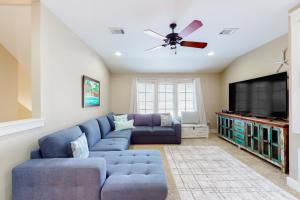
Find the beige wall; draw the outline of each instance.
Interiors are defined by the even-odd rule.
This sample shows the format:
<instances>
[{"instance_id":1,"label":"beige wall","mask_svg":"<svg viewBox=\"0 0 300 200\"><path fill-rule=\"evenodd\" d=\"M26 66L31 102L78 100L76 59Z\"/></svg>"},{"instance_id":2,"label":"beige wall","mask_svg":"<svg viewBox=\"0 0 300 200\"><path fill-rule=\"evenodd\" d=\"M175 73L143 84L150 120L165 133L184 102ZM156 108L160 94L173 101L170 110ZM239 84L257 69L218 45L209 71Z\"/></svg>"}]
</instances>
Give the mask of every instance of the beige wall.
<instances>
[{"instance_id":1,"label":"beige wall","mask_svg":"<svg viewBox=\"0 0 300 200\"><path fill-rule=\"evenodd\" d=\"M0 44L0 92L1 96L0 103L0 122L2 122L19 119L18 118L18 110L17 89L17 79L18 63L16 59Z\"/></svg>"},{"instance_id":2,"label":"beige wall","mask_svg":"<svg viewBox=\"0 0 300 200\"><path fill-rule=\"evenodd\" d=\"M20 116L19 118L27 118L32 116L29 114L32 110L32 97L31 68L31 44L32 40L31 36L32 30L32 7L29 5L15 6L17 5L1 5L0 1L0 25L1 29L0 36L0 42L7 50L17 60L18 64L18 72L17 74L18 78L17 83L18 81L18 102L22 108L26 109L26 115L24 115L24 112L19 112Z\"/></svg>"},{"instance_id":3,"label":"beige wall","mask_svg":"<svg viewBox=\"0 0 300 200\"><path fill-rule=\"evenodd\" d=\"M288 48L288 34L280 37L252 51L242 56L237 59L226 68L221 75L222 81L221 87L222 95L221 104L223 108L228 108L229 101L228 92L228 84L230 83L268 75L275 74L278 68L278 64L273 64L277 61L282 58L281 52L283 49ZM283 71L287 71L286 67L281 70Z\"/></svg>"},{"instance_id":4,"label":"beige wall","mask_svg":"<svg viewBox=\"0 0 300 200\"><path fill-rule=\"evenodd\" d=\"M19 104L25 108L30 112L32 111L32 79L31 72L32 74L31 66L29 66L25 67L20 64L18 64L18 100Z\"/></svg>"},{"instance_id":5,"label":"beige wall","mask_svg":"<svg viewBox=\"0 0 300 200\"><path fill-rule=\"evenodd\" d=\"M11 171L13 167L29 158L30 151L37 148L37 139L53 131L68 127L108 112L109 108L109 103L110 73L97 54L84 43L62 23L46 9L42 7L41 14L41 30L40 34L34 33L40 37L40 57L35 57L34 61L33 77L37 78L37 72L40 72L40 80L35 81L40 83L40 93L38 87L33 88L34 97L33 101L38 103L41 102L40 107L41 115L45 120L45 126L41 128L5 136L0 137L0 158L1 162L0 173L0 200L6 200L11 199ZM85 108L81 108L81 76L84 74L101 81L101 107ZM37 63L40 58L40 69L36 69Z\"/></svg>"},{"instance_id":6,"label":"beige wall","mask_svg":"<svg viewBox=\"0 0 300 200\"><path fill-rule=\"evenodd\" d=\"M210 124L211 124L211 128L216 128L216 119L215 112L220 110L220 100L221 96L220 85L220 74L160 74L162 75L154 74L112 74L111 79L111 98L110 111L118 113L125 113L129 112L130 99L131 91L131 86L133 78L138 77L157 77L164 78L175 77L179 78L190 77L200 77L201 79L202 86L207 119Z\"/></svg>"}]
</instances>

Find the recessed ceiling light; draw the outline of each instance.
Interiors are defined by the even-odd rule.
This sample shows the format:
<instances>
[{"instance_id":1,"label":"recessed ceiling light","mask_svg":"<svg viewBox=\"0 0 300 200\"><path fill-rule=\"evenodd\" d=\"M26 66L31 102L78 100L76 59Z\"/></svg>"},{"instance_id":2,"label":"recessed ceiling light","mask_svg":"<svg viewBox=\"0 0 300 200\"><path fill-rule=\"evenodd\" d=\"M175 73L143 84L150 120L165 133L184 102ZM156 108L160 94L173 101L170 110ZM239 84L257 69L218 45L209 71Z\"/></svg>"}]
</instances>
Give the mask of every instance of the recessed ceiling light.
<instances>
[{"instance_id":1,"label":"recessed ceiling light","mask_svg":"<svg viewBox=\"0 0 300 200\"><path fill-rule=\"evenodd\" d=\"M210 52L206 55L211 56L215 55L215 52L212 51Z\"/></svg>"},{"instance_id":2,"label":"recessed ceiling light","mask_svg":"<svg viewBox=\"0 0 300 200\"><path fill-rule=\"evenodd\" d=\"M122 56L122 53L118 51L116 51L115 54L117 56Z\"/></svg>"}]
</instances>

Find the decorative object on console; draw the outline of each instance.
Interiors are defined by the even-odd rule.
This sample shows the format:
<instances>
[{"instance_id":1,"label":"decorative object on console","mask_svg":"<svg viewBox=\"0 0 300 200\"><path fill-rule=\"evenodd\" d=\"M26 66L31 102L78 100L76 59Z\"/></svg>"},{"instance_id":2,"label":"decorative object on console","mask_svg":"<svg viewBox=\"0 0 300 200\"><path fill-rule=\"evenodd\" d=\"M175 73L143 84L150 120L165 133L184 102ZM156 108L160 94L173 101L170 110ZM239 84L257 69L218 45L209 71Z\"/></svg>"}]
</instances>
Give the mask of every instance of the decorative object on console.
<instances>
[{"instance_id":1,"label":"decorative object on console","mask_svg":"<svg viewBox=\"0 0 300 200\"><path fill-rule=\"evenodd\" d=\"M240 115L232 114L228 114L219 112L217 113L218 119L218 136L234 144L238 145L238 147L250 152L259 157L281 168L283 172L288 172L288 147L289 149L288 135L289 123L285 121L264 119L252 117L245 117Z\"/></svg>"},{"instance_id":2,"label":"decorative object on console","mask_svg":"<svg viewBox=\"0 0 300 200\"><path fill-rule=\"evenodd\" d=\"M203 137L207 138L209 134L209 127L205 124L200 124L199 112L182 112L181 122L182 128L182 138L199 138Z\"/></svg>"},{"instance_id":3,"label":"decorative object on console","mask_svg":"<svg viewBox=\"0 0 300 200\"><path fill-rule=\"evenodd\" d=\"M169 114L161 114L161 126L164 127L168 127L172 126L172 116Z\"/></svg>"},{"instance_id":4,"label":"decorative object on console","mask_svg":"<svg viewBox=\"0 0 300 200\"><path fill-rule=\"evenodd\" d=\"M83 76L82 79L82 107L89 107L96 106L100 106L100 82L96 80L86 76Z\"/></svg>"},{"instance_id":5,"label":"decorative object on console","mask_svg":"<svg viewBox=\"0 0 300 200\"><path fill-rule=\"evenodd\" d=\"M87 140L85 133L83 133L80 137L70 143L71 144L72 154L74 158L88 158L89 156L89 151L88 147Z\"/></svg>"}]
</instances>

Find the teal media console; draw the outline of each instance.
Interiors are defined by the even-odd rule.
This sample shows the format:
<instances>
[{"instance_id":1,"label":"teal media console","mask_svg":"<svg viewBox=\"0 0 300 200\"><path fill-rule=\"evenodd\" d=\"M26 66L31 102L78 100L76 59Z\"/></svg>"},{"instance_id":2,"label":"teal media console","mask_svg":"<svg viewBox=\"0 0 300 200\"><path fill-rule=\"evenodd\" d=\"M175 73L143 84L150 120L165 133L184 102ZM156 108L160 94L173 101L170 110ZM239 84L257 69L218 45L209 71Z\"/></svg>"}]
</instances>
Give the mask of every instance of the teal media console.
<instances>
[{"instance_id":1,"label":"teal media console","mask_svg":"<svg viewBox=\"0 0 300 200\"><path fill-rule=\"evenodd\" d=\"M218 136L236 145L240 148L252 153L257 156L281 168L283 172L288 173L288 135L289 123L285 121L263 119L252 117L246 117L238 115L218 112L217 114L218 130Z\"/></svg>"}]
</instances>

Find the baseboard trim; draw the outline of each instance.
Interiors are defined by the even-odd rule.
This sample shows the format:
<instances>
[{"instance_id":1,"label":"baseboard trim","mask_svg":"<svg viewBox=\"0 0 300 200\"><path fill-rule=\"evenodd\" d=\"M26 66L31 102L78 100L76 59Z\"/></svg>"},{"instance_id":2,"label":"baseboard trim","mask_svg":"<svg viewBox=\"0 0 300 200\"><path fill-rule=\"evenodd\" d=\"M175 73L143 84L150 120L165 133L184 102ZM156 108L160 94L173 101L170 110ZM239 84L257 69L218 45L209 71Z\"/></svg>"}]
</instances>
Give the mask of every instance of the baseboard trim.
<instances>
[{"instance_id":1,"label":"baseboard trim","mask_svg":"<svg viewBox=\"0 0 300 200\"><path fill-rule=\"evenodd\" d=\"M288 177L286 179L287 181L287 185L298 192L300 192L300 182L299 182L296 180L290 177Z\"/></svg>"},{"instance_id":2,"label":"baseboard trim","mask_svg":"<svg viewBox=\"0 0 300 200\"><path fill-rule=\"evenodd\" d=\"M219 131L216 129L210 129L210 133L217 133Z\"/></svg>"}]
</instances>

